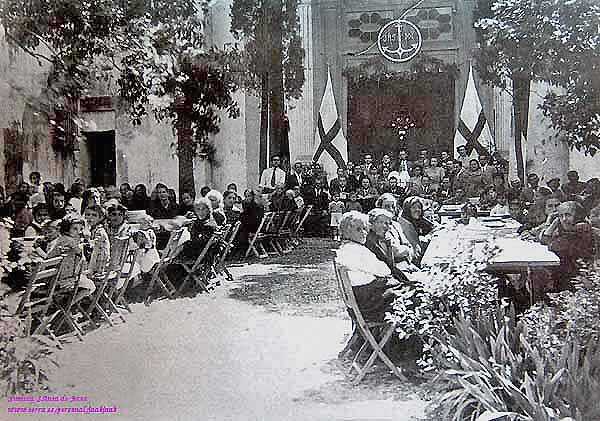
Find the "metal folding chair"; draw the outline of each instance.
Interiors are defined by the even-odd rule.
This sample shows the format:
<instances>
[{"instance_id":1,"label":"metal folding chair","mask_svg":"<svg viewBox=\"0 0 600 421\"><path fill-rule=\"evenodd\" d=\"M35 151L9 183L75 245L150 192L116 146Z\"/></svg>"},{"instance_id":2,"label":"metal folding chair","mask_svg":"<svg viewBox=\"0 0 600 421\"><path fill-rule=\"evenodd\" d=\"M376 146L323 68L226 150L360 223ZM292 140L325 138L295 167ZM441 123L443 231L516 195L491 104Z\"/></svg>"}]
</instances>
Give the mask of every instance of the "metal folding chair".
<instances>
[{"instance_id":1,"label":"metal folding chair","mask_svg":"<svg viewBox=\"0 0 600 421\"><path fill-rule=\"evenodd\" d=\"M352 381L353 384L358 384L362 380L378 358L392 371L394 375L401 379L406 380L398 368L383 351L383 348L391 338L396 328L396 323L376 322L366 322L356 302L347 270L342 266L337 266L334 260L334 269L339 289L344 303L354 316L353 321L353 332L349 341L340 353L340 357L351 350L352 346L356 343L356 339L359 334L362 339L363 344L353 357L350 369L350 375L355 370L357 374ZM359 359L362 353L371 350L372 350L369 357L364 365L360 364ZM376 341L373 330L379 330L380 341Z\"/></svg>"},{"instance_id":2,"label":"metal folding chair","mask_svg":"<svg viewBox=\"0 0 600 421\"><path fill-rule=\"evenodd\" d=\"M274 212L268 212L264 214L262 219L255 233L250 233L250 239L249 246L245 254L245 258L249 256L250 252L254 253L255 257L261 258L268 257L268 253L266 251L262 242L267 236L265 233L266 229L270 227L274 216Z\"/></svg>"},{"instance_id":3,"label":"metal folding chair","mask_svg":"<svg viewBox=\"0 0 600 421\"><path fill-rule=\"evenodd\" d=\"M25 317L26 321L26 331L28 335L33 334L43 334L47 332L53 339L59 343L58 339L49 327L50 324L56 315L49 314L49 309L54 302L53 299L64 256L58 256L58 257L47 259L38 263L34 269L32 274L28 281L27 287L21 298L20 302L14 315L20 317ZM34 322L38 324L32 332Z\"/></svg>"}]
</instances>

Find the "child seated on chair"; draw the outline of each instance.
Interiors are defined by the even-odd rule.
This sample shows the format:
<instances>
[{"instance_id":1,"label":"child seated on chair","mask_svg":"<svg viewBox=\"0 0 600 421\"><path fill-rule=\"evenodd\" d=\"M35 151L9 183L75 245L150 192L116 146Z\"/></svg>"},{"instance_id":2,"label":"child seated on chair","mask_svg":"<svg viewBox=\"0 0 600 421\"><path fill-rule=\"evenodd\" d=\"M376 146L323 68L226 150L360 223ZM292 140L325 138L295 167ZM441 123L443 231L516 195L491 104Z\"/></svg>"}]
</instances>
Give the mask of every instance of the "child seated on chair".
<instances>
[{"instance_id":1,"label":"child seated on chair","mask_svg":"<svg viewBox=\"0 0 600 421\"><path fill-rule=\"evenodd\" d=\"M87 207L84 211L84 217L90 232L90 238L91 252L86 273L93 279L98 279L103 277L109 267L111 253L110 248L110 241L104 223L106 214L103 208L98 205L93 205Z\"/></svg>"},{"instance_id":2,"label":"child seated on chair","mask_svg":"<svg viewBox=\"0 0 600 421\"><path fill-rule=\"evenodd\" d=\"M139 275L140 281L149 281L149 278L155 265L159 263L160 257L156 247L156 236L151 228L152 222L152 218L148 216L142 223L139 230L134 232L132 235L132 239L137 247L137 249L133 271L131 276L133 278ZM135 284L140 282L133 282Z\"/></svg>"},{"instance_id":3,"label":"child seated on chair","mask_svg":"<svg viewBox=\"0 0 600 421\"><path fill-rule=\"evenodd\" d=\"M84 228L84 219L77 215L72 214L64 217L59 224L59 229L60 235L55 241L52 246L48 251L47 257L48 259L62 255L65 255L62 266L61 276L61 280L73 279L79 272L80 265L85 265L85 261L81 244L82 232ZM75 302L79 301L83 298L92 294L96 289L94 282L82 272L79 277L78 292Z\"/></svg>"}]
</instances>

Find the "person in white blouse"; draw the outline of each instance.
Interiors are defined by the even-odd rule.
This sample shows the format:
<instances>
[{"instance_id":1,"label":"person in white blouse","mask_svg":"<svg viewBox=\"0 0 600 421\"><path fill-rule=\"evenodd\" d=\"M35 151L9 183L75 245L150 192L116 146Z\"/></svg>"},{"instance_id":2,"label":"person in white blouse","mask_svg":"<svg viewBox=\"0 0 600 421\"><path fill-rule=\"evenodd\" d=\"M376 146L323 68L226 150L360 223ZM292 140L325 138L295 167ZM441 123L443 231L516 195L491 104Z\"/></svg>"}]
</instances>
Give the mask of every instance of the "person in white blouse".
<instances>
[{"instance_id":1,"label":"person in white blouse","mask_svg":"<svg viewBox=\"0 0 600 421\"><path fill-rule=\"evenodd\" d=\"M259 187L262 191L263 194L267 194L271 193L275 190L275 186L280 185L285 185L286 178L286 174L280 167L281 163L281 159L278 155L274 155L271 159L271 167L267 168L262 172L259 183Z\"/></svg>"},{"instance_id":2,"label":"person in white blouse","mask_svg":"<svg viewBox=\"0 0 600 421\"><path fill-rule=\"evenodd\" d=\"M347 270L354 294L358 305L364 318L368 321L383 321L386 312L391 311L391 306L395 296L393 289L400 283L392 277L389 267L375 256L376 255L364 246L369 228L368 216L357 211L351 211L343 214L339 224L340 235L343 243L336 253L336 263Z\"/></svg>"}]
</instances>

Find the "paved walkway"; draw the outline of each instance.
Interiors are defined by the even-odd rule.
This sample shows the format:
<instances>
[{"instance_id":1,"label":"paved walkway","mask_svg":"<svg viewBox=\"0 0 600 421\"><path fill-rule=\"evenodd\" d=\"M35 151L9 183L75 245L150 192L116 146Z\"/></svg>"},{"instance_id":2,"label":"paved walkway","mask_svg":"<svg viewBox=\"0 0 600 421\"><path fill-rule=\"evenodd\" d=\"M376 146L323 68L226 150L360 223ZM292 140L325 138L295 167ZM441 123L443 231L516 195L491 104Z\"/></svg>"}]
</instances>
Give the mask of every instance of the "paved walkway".
<instances>
[{"instance_id":1,"label":"paved walkway","mask_svg":"<svg viewBox=\"0 0 600 421\"><path fill-rule=\"evenodd\" d=\"M156 301L148 308L136 303L126 323L112 328L102 328L87 335L83 343L68 344L58 355L60 367L55 374L51 394L86 395L91 406L118 406L118 413L104 416L113 420L254 420L258 421L305 420L412 420L422 416L425 404L413 392L415 388L390 378L367 381L362 386L350 387L336 359L349 328L337 301L327 291L305 291L308 303L304 307L294 300L298 294L289 294L289 284L301 285L308 279L320 279L322 286L332 283L326 274L331 263L317 262L310 269L293 264L258 264L233 268L236 283L224 285L212 294L202 294L192 298ZM89 419L90 415L47 415L53 419ZM31 419L44 419L39 414Z\"/></svg>"}]
</instances>

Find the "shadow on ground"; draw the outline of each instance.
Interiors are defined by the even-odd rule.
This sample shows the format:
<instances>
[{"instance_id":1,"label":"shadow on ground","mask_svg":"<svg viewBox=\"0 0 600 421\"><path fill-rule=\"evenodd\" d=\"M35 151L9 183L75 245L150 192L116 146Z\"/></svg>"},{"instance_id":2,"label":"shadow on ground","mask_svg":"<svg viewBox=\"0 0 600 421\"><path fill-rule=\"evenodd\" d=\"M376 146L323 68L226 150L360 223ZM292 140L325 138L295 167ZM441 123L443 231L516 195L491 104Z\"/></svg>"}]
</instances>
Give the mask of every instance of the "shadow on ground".
<instances>
[{"instance_id":1,"label":"shadow on ground","mask_svg":"<svg viewBox=\"0 0 600 421\"><path fill-rule=\"evenodd\" d=\"M384 365L380 364L375 366L371 372L357 385L353 385L349 377L340 378L326 383L317 388L305 390L304 396L294 399L298 402L309 402L341 404L347 402L374 400L384 400L407 401L413 399L417 396L424 397L422 386L428 380L408 376L407 381L401 381L392 374ZM321 367L322 372L337 374L349 372L350 362L346 360L332 359Z\"/></svg>"},{"instance_id":2,"label":"shadow on ground","mask_svg":"<svg viewBox=\"0 0 600 421\"><path fill-rule=\"evenodd\" d=\"M306 239L300 246L290 253L284 256L255 261L255 263L231 266L229 269L236 281L229 293L229 297L235 299L262 306L271 311L280 312L287 315L307 315L319 317L345 317L346 313L340 298L336 283L332 264L334 256L334 250L338 245L332 241L320 239Z\"/></svg>"}]
</instances>

